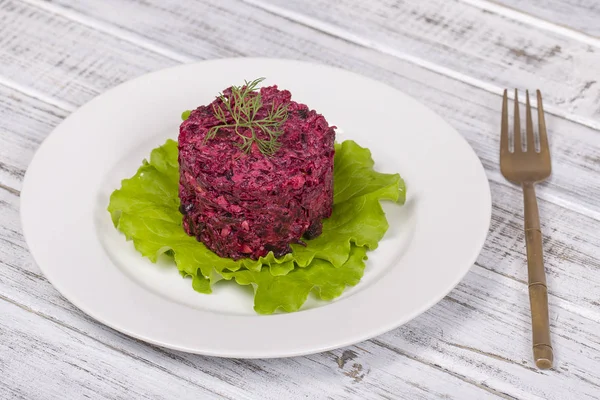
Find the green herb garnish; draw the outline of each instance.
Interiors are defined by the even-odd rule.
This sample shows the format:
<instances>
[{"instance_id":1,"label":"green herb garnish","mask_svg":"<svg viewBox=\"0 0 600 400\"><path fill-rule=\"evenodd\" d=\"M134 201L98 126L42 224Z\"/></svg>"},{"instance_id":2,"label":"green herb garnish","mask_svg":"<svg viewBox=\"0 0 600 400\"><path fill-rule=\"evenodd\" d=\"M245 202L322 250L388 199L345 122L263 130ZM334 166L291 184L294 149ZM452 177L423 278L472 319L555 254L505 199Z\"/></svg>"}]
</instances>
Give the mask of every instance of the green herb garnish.
<instances>
[{"instance_id":1,"label":"green herb garnish","mask_svg":"<svg viewBox=\"0 0 600 400\"><path fill-rule=\"evenodd\" d=\"M221 128L234 128L236 134L242 138L243 142L237 145L247 154L255 142L261 153L268 156L272 155L280 148L281 144L278 139L284 132L282 127L288 117L288 106L284 104L275 109L274 104L263 119L257 119L257 114L263 105L260 93L256 91L257 85L266 78L259 78L251 82L245 81L244 86L232 86L230 94L226 95L220 92L219 96L223 106L213 105L214 116L222 123L212 127L205 136L205 141L213 139ZM258 137L260 130L267 136L266 140Z\"/></svg>"}]
</instances>

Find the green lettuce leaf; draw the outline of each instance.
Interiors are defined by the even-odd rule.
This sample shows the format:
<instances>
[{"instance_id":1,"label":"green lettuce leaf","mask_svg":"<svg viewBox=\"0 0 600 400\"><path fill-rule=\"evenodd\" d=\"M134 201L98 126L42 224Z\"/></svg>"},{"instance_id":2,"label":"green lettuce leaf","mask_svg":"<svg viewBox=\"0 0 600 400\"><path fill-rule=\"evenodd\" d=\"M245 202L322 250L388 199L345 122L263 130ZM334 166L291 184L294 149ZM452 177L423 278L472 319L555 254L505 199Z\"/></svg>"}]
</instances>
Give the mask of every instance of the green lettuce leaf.
<instances>
[{"instance_id":1,"label":"green lettuce leaf","mask_svg":"<svg viewBox=\"0 0 600 400\"><path fill-rule=\"evenodd\" d=\"M334 204L339 204L352 199L364 196L370 196L381 200L385 199L395 201L404 205L406 193L405 185L399 174L385 174L377 172L373 169L374 165L370 150L363 148L353 141L348 140L335 145L334 172Z\"/></svg>"},{"instance_id":2,"label":"green lettuce leaf","mask_svg":"<svg viewBox=\"0 0 600 400\"><path fill-rule=\"evenodd\" d=\"M340 296L347 286L354 286L359 282L363 275L366 257L366 248L353 245L348 259L341 267L337 268L327 261L316 259L306 268L297 268L284 275L274 277L269 268L264 268L259 271L242 270L224 273L224 279L234 279L239 285L253 285L255 289L255 312L262 314L271 314L280 308L287 312L297 311L303 305L311 291L315 290L316 294L323 300L331 300Z\"/></svg>"},{"instance_id":3,"label":"green lettuce leaf","mask_svg":"<svg viewBox=\"0 0 600 400\"><path fill-rule=\"evenodd\" d=\"M322 235L315 239L307 241L307 246L292 245L292 253L278 259L271 253L257 260L245 259L236 261L220 257L183 231L182 217L179 211L177 142L169 140L163 145L153 150L148 161L144 160L134 177L123 180L121 188L112 193L108 209L115 225L142 255L155 262L161 254L172 255L182 276L191 277L193 290L203 293L211 293L211 285L222 279L234 279L240 284L252 284L255 289L255 310L262 313L272 312L280 307L287 311L297 310L313 288L319 288L322 298L327 299L339 296L345 286L357 283L364 267L356 268L359 262L352 256L375 248L389 227L379 201L384 199L404 203L406 186L398 174L382 174L374 171L370 152L350 140L336 145L334 164L334 204L332 216L324 222ZM323 279L332 281L327 286ZM288 294L278 301L283 292Z\"/></svg>"}]
</instances>

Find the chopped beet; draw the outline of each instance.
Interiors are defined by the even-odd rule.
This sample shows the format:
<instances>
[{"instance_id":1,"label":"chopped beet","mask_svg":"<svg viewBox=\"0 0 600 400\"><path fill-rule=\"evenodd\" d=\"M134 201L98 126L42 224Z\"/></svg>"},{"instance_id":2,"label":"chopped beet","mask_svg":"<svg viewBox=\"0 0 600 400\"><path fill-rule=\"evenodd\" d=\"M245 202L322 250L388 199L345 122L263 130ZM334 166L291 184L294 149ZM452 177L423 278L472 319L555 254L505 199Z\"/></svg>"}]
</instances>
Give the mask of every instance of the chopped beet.
<instances>
[{"instance_id":1,"label":"chopped beet","mask_svg":"<svg viewBox=\"0 0 600 400\"><path fill-rule=\"evenodd\" d=\"M292 243L302 243L301 238L311 239L321 234L323 219L331 216L333 196L333 167L335 127L330 127L324 117L305 105L292 101L290 92L273 86L260 89L263 104L255 119L264 118L270 109L287 103L289 116L283 126L283 133L278 139L282 147L272 155L263 155L255 144L247 154L239 148L243 140L238 133L250 136L247 128L240 128L236 134L233 128L221 128L213 139L205 140L206 134L211 127L222 124L214 115L213 106L222 104L220 99L192 111L188 119L181 124L179 137L180 195L184 229L189 235L194 236L221 257L237 259L248 257L255 259L272 251L278 257L290 252ZM258 129L258 137L266 139L266 135Z\"/></svg>"}]
</instances>

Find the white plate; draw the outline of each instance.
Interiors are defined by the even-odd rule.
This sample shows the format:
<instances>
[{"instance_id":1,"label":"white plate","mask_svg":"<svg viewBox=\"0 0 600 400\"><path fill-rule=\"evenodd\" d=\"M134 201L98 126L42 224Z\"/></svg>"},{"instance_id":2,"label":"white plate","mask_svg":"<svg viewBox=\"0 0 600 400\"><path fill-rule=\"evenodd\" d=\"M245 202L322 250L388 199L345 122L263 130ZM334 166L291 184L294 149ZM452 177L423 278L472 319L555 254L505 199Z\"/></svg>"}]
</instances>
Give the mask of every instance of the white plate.
<instances>
[{"instance_id":1,"label":"white plate","mask_svg":"<svg viewBox=\"0 0 600 400\"><path fill-rule=\"evenodd\" d=\"M491 217L491 199L487 179L480 161L465 140L438 115L405 94L376 81L332 67L287 60L251 59L225 59L180 66L146 75L116 87L80 108L57 127L41 146L28 169L21 196L22 227L32 255L48 279L69 301L102 323L144 341L187 352L228 357L261 358L291 356L319 352L355 343L379 335L412 319L438 302L464 277L483 246ZM110 193L120 186L120 180L133 174L150 150L170 138L177 138L181 111L208 103L225 87L262 76L266 77L265 85L276 84L293 92L293 98L323 113L330 123L339 127L338 140L353 139L372 150L378 171L400 172L407 182L408 198L406 206L384 205L391 226L377 251L370 252L364 279L332 304L310 300L301 312L258 317L253 310L251 289L218 283L212 296L193 292L190 281L182 279L174 266L165 261L155 265L140 256L113 226L106 208Z\"/></svg>"}]
</instances>

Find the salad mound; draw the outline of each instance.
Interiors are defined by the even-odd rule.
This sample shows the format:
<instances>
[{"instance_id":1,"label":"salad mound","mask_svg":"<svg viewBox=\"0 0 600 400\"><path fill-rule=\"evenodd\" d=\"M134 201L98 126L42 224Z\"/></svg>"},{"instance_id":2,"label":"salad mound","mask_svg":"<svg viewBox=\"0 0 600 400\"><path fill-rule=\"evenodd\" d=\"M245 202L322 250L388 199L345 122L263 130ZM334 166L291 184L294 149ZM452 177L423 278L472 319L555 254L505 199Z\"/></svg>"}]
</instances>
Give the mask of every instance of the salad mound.
<instances>
[{"instance_id":1,"label":"salad mound","mask_svg":"<svg viewBox=\"0 0 600 400\"><path fill-rule=\"evenodd\" d=\"M184 230L219 256L236 260L244 258L257 259L271 252L280 257L292 251L290 244L303 243L302 238L313 239L321 234L323 219L331 216L333 199L333 165L335 132L322 115L291 99L291 93L273 86L256 89L260 79L241 86L228 88L211 103L191 111L180 127L179 142L179 158L180 176L179 191Z\"/></svg>"},{"instance_id":2,"label":"salad mound","mask_svg":"<svg viewBox=\"0 0 600 400\"><path fill-rule=\"evenodd\" d=\"M389 226L379 201L389 200L402 204L405 199L405 185L398 174L382 174L374 170L370 151L351 141L335 144L332 216L323 221L322 234L314 239L306 240L306 244L291 244L291 252L279 258L272 250L257 259L247 258L234 259L221 257L185 232L180 211L178 143L169 139L165 144L153 150L149 159L144 161L135 175L122 181L122 187L112 193L108 209L115 225L142 255L155 262L162 253L172 257L182 276L191 278L193 289L201 293L210 293L212 285L221 280L233 280L241 285L252 285L255 293L254 308L257 313L269 314L279 310L290 312L298 310L312 291L322 300L331 300L339 296L347 286L357 285L363 274L367 250L375 250Z\"/></svg>"}]
</instances>

